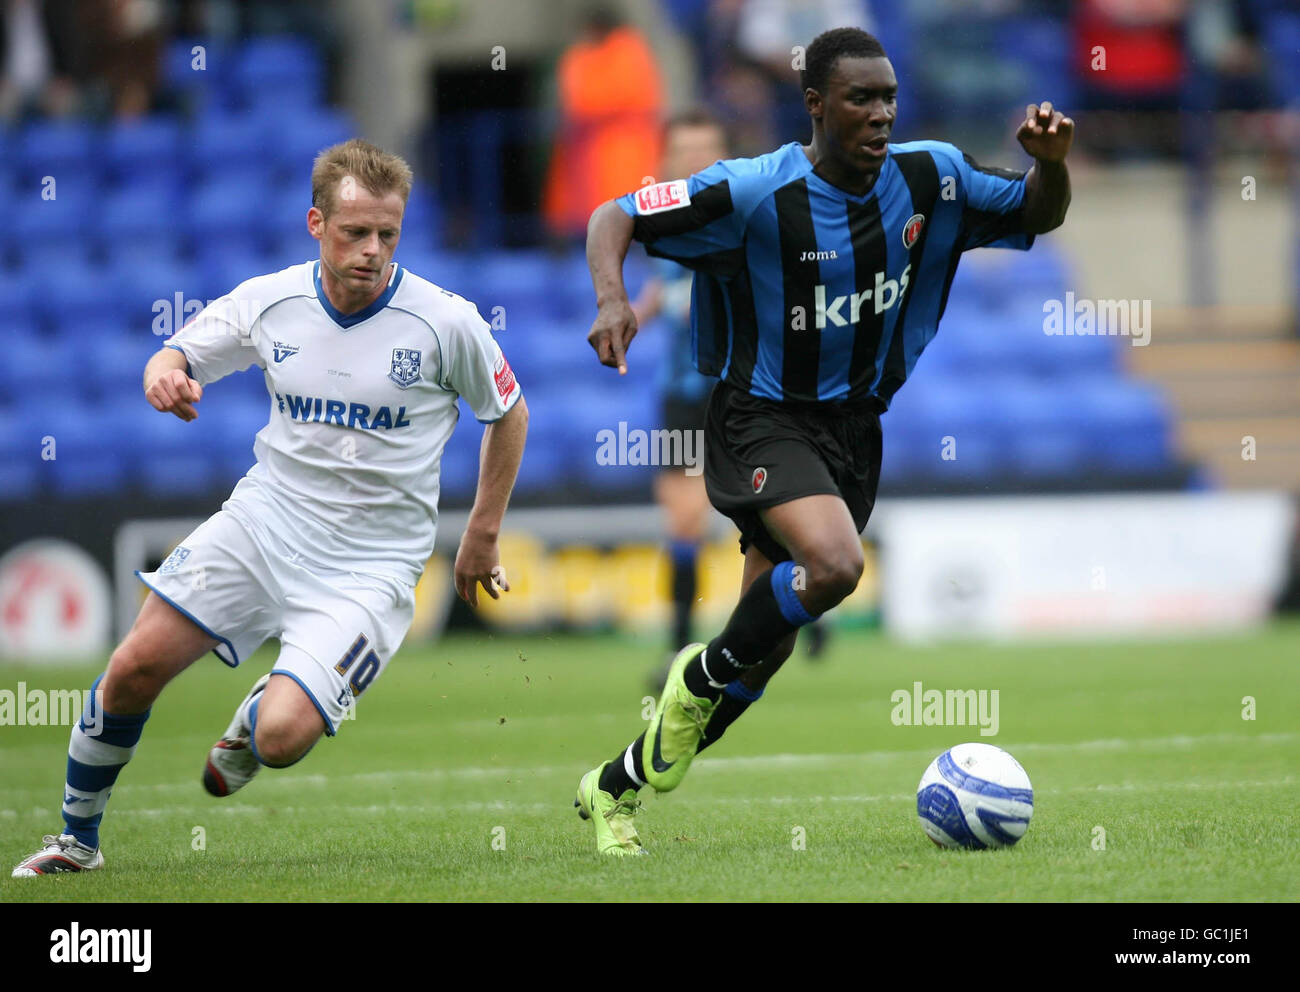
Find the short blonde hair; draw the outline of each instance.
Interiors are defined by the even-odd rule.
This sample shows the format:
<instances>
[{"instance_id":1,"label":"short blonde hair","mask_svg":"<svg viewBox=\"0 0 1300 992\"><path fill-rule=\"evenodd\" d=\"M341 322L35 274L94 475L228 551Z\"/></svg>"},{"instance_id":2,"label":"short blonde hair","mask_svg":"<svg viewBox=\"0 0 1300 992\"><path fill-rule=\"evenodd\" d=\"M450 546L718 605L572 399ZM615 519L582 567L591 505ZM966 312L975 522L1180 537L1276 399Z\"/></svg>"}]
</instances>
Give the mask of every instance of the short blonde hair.
<instances>
[{"instance_id":1,"label":"short blonde hair","mask_svg":"<svg viewBox=\"0 0 1300 992\"><path fill-rule=\"evenodd\" d=\"M316 157L312 172L312 204L328 217L336 205L336 190L341 182L349 178L372 194L381 197L391 192L398 192L405 206L412 186L413 173L406 161L396 154L390 153L362 139L355 138L325 149Z\"/></svg>"}]
</instances>

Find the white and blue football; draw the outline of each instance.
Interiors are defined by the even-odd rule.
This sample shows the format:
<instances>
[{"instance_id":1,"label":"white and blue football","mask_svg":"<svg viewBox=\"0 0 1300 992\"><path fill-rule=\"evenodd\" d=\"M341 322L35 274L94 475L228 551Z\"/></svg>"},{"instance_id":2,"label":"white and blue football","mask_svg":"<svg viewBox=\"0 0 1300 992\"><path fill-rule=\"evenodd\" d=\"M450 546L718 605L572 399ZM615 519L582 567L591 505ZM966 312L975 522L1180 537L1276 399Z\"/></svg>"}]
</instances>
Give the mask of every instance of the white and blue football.
<instances>
[{"instance_id":1,"label":"white and blue football","mask_svg":"<svg viewBox=\"0 0 1300 992\"><path fill-rule=\"evenodd\" d=\"M1033 811L1033 792L1029 777L1021 765L1007 752L998 747L981 743L963 743L940 754L925 771L917 790L917 810L922 828L937 845L950 848L984 849L1014 845L1026 833Z\"/></svg>"}]
</instances>

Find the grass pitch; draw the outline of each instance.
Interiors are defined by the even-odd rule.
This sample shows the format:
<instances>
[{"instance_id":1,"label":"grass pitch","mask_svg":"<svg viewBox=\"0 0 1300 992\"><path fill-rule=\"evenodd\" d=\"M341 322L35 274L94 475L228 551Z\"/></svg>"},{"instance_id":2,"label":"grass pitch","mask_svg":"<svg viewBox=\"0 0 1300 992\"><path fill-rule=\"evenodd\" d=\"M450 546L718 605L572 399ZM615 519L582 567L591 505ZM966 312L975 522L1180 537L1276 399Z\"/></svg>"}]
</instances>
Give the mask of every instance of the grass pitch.
<instances>
[{"instance_id":1,"label":"grass pitch","mask_svg":"<svg viewBox=\"0 0 1300 992\"><path fill-rule=\"evenodd\" d=\"M61 823L58 812L68 727L0 727L0 901L811 900L1146 901L1293 900L1300 891L1300 781L1294 767L1300 741L1300 625L1287 622L1244 636L1155 642L911 647L865 632L841 632L817 664L797 652L763 698L696 764L679 790L659 798L647 789L639 825L652 857L611 862L596 856L591 829L571 805L580 775L621 748L643 728L644 675L662 657L658 645L612 636L455 635L431 649L405 649L363 699L358 716L291 770L264 773L231 800L211 799L198 784L204 756L249 685L275 658L267 649L234 672L208 657L170 686L156 706L136 755L118 782L102 831L107 868L91 875L12 880L7 870ZM916 821L914 791L924 768L943 748L967 739L991 742L1014 753L1033 778L1036 811L1026 837L1013 849L969 853L938 850ZM927 689L999 689L999 733L988 738L971 726L895 726L890 694L917 681ZM2 688L87 688L100 667L6 669ZM1254 699L1255 719L1243 719L1244 696Z\"/></svg>"}]
</instances>

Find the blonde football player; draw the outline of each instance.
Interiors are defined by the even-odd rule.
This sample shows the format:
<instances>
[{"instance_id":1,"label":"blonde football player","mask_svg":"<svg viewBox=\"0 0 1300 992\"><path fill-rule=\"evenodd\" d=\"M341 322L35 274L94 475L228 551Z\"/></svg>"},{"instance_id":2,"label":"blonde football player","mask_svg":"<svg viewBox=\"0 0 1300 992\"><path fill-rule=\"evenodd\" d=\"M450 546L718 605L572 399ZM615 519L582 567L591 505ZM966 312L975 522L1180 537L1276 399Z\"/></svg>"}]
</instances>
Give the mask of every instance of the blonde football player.
<instances>
[{"instance_id":1,"label":"blonde football player","mask_svg":"<svg viewBox=\"0 0 1300 992\"><path fill-rule=\"evenodd\" d=\"M497 537L523 452L528 417L518 381L474 305L393 263L412 174L401 158L356 139L324 150L314 164L307 225L320 244L320 258L244 282L201 312L148 361L144 376L145 397L157 411L195 420L205 388L225 376L256 366L266 378L270 419L254 440L256 462L219 511L187 537L156 571L139 575L150 591L134 624L95 683L84 715L72 730L62 808L65 828L14 869L15 877L101 868L99 827L112 787L136 746L154 701L170 681L209 651L236 667L269 638L279 638L280 652L270 672L258 679L209 753L201 780L211 794L228 797L264 767L282 768L300 760L324 733L330 736L383 671L411 625L414 587L434 546L441 454L458 418L458 398L463 397L485 428L476 498L455 561L457 593L476 606L479 584L494 598L509 588L499 560Z\"/></svg>"}]
</instances>

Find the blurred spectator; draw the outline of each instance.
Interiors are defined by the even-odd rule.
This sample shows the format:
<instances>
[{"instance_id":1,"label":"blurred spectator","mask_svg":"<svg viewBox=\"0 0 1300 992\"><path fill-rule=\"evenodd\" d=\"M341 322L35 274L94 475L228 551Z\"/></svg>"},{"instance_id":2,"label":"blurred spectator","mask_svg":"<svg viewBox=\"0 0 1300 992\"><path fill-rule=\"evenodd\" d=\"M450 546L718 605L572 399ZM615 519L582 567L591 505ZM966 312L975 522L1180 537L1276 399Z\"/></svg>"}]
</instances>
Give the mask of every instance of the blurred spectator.
<instances>
[{"instance_id":1,"label":"blurred spectator","mask_svg":"<svg viewBox=\"0 0 1300 992\"><path fill-rule=\"evenodd\" d=\"M1079 0L1073 19L1076 43L1076 60L1083 84L1082 93L1089 109L1172 110L1177 109L1186 65L1182 29L1187 15L1188 0Z\"/></svg>"},{"instance_id":2,"label":"blurred spectator","mask_svg":"<svg viewBox=\"0 0 1300 992\"><path fill-rule=\"evenodd\" d=\"M587 11L579 39L562 54L557 70L560 122L544 195L544 215L550 233L562 239L583 236L591 213L600 203L640 186L645 176L653 176L659 161L664 100L660 72L647 41L635 28L622 24L612 12L601 6Z\"/></svg>"},{"instance_id":3,"label":"blurred spectator","mask_svg":"<svg viewBox=\"0 0 1300 992\"><path fill-rule=\"evenodd\" d=\"M152 108L159 75L165 9L161 0L6 0L3 21L3 82L0 86L0 106L8 118L34 112L63 116L79 110L129 119L148 112Z\"/></svg>"},{"instance_id":4,"label":"blurred spectator","mask_svg":"<svg viewBox=\"0 0 1300 992\"><path fill-rule=\"evenodd\" d=\"M37 112L60 117L74 111L77 103L77 87L74 78L74 56L65 33L60 31L53 15L57 13L59 5L38 0L5 0L0 10L0 116L7 120Z\"/></svg>"}]
</instances>

